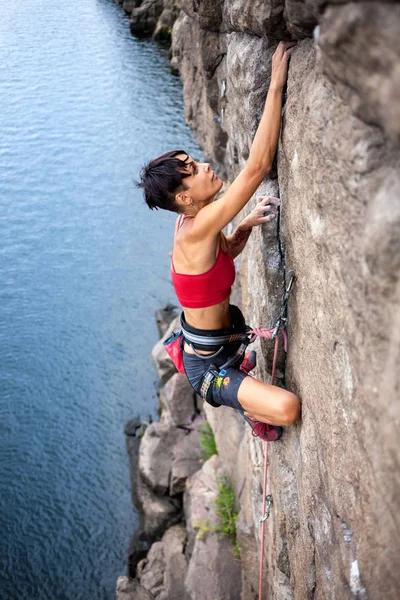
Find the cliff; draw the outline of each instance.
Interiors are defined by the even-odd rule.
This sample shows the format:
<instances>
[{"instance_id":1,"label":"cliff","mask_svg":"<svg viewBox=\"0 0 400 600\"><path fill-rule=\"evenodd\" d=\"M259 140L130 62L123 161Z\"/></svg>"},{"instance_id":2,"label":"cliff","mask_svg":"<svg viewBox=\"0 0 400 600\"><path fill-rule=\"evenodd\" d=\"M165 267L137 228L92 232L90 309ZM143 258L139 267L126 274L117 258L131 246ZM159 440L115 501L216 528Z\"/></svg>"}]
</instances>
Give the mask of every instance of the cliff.
<instances>
[{"instance_id":1,"label":"cliff","mask_svg":"<svg viewBox=\"0 0 400 600\"><path fill-rule=\"evenodd\" d=\"M278 39L299 39L291 60L276 167L260 188L259 193L280 196L282 203L279 220L254 230L242 256L237 261L238 278L233 300L241 306L249 325L271 327L279 311L286 271L294 268L298 277L289 302L289 354L280 356L279 380L302 399L302 421L287 430L281 441L269 445L269 492L274 498L266 533L265 586L270 600L339 599L397 600L400 582L399 483L399 314L400 218L400 6L393 2L351 2L312 0L183 0L172 33L172 68L180 73L184 88L185 116L197 139L228 181L232 181L246 162L268 88L272 55ZM236 530L241 553L242 600L257 599L264 444L252 438L242 419L230 409L205 407L206 414L215 434L219 456L218 469L228 474L241 507ZM180 6L176 3L126 0L135 23L152 7L161 13ZM272 343L257 341L257 378L269 381L272 356ZM249 212L257 201L253 197L243 213Z\"/></svg>"},{"instance_id":2,"label":"cliff","mask_svg":"<svg viewBox=\"0 0 400 600\"><path fill-rule=\"evenodd\" d=\"M302 399L302 422L286 431L283 441L270 445L269 490L273 497L272 515L267 523L267 552L265 570L269 598L279 600L315 598L396 599L399 587L399 478L398 409L400 214L400 185L399 156L400 124L400 6L389 2L333 2L286 0L185 0L172 34L172 63L180 72L184 86L185 116L200 143L232 180L244 166L266 96L276 39L300 39L292 56L275 175L267 179L259 191L282 197L280 221L255 230L238 264L239 288L235 293L249 324L271 326L282 296L285 268L296 269L297 279L289 304L289 348L284 383ZM206 412L214 430L223 467L234 483L241 508L237 529L242 552L243 599L256 598L263 456L263 445L249 436L240 418L224 407L217 410L207 407ZM257 377L268 382L271 363L271 344L263 343L258 346ZM245 211L255 206L254 198Z\"/></svg>"}]
</instances>

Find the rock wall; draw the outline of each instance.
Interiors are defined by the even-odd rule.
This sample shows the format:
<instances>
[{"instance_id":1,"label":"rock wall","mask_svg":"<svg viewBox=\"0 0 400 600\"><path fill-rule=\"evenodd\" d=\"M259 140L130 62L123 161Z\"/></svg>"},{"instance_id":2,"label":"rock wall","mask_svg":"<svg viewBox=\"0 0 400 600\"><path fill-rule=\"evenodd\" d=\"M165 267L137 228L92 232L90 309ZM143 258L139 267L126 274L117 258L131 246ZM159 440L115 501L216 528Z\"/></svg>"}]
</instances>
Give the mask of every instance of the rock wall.
<instances>
[{"instance_id":1,"label":"rock wall","mask_svg":"<svg viewBox=\"0 0 400 600\"><path fill-rule=\"evenodd\" d=\"M132 33L137 36L144 37L150 36L159 41L171 39L172 27L178 16L181 6L180 0L114 0L121 5L130 18L130 28Z\"/></svg>"},{"instance_id":2,"label":"rock wall","mask_svg":"<svg viewBox=\"0 0 400 600\"><path fill-rule=\"evenodd\" d=\"M400 583L399 480L398 408L400 221L400 6L394 2L351 2L311 0L182 0L182 10L172 32L172 67L180 71L184 87L185 117L205 151L231 182L244 165L263 107L269 81L271 58L278 38L300 40L291 60L277 165L258 191L282 197L280 220L255 230L238 262L238 287L235 292L250 324L271 326L278 312L286 268L295 269L298 277L289 304L289 352L285 369L282 355L279 378L302 399L302 422L287 430L283 440L269 446L269 491L273 497L271 516L267 523L265 578L268 598L276 600L343 598L396 600ZM232 478L242 508L237 527L242 559L242 600L257 599L262 474L264 446L251 436L233 410L207 408L207 416L215 432L223 468ZM271 345L259 342L257 376L268 382L271 360ZM243 212L250 211L257 200L253 199Z\"/></svg>"}]
</instances>

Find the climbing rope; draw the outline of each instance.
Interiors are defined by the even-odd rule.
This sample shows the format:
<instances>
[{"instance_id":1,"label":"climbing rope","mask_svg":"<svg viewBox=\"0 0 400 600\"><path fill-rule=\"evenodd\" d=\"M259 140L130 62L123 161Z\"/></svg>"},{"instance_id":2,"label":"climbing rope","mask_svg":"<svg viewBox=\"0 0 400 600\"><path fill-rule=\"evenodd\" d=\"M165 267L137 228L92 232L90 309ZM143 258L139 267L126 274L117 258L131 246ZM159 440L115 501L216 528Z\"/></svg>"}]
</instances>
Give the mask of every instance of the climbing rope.
<instances>
[{"instance_id":1,"label":"climbing rope","mask_svg":"<svg viewBox=\"0 0 400 600\"><path fill-rule=\"evenodd\" d=\"M254 336L253 342L256 337L262 337L268 339L275 339L274 353L272 366L271 379L271 385L273 385L275 380L276 369L279 346L278 332L282 333L284 344L284 349L286 353L288 349L288 339L285 327L286 323L286 318L287 304L292 285L295 279L295 275L294 271L288 271L289 282L286 288L281 307L280 313L274 328L269 330L262 328L257 328L250 331ZM263 586L263 569L265 546L265 523L269 516L272 503L272 495L267 495L268 457L268 442L265 440L265 455L264 466L263 489L263 500L262 515L260 519L261 527L261 540L260 555L259 578L259 592L258 599L262 600Z\"/></svg>"}]
</instances>

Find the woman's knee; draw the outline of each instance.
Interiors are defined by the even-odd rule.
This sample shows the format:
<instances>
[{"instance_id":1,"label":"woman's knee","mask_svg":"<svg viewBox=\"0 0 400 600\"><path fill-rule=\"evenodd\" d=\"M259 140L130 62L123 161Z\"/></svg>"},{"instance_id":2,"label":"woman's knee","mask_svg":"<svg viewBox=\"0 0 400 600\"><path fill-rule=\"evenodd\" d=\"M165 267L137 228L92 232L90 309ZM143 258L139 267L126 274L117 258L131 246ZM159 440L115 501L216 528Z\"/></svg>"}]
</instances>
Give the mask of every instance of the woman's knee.
<instances>
[{"instance_id":1,"label":"woman's knee","mask_svg":"<svg viewBox=\"0 0 400 600\"><path fill-rule=\"evenodd\" d=\"M292 425L300 419L301 406L299 400L297 396L291 392L285 390L285 394L280 404L280 408L281 416L280 414L281 425L286 426Z\"/></svg>"}]
</instances>

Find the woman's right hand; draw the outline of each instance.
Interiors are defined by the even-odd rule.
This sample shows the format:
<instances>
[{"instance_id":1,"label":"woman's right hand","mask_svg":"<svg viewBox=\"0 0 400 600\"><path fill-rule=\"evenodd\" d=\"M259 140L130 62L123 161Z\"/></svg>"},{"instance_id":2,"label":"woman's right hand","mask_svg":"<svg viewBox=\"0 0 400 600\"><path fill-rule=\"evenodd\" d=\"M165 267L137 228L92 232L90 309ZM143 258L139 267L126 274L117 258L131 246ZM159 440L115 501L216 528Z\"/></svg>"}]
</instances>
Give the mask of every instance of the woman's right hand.
<instances>
[{"instance_id":1,"label":"woman's right hand","mask_svg":"<svg viewBox=\"0 0 400 600\"><path fill-rule=\"evenodd\" d=\"M290 57L297 42L295 41L288 42L280 41L272 58L272 70L270 88L275 89L282 89L286 83L287 79L289 57Z\"/></svg>"},{"instance_id":2,"label":"woman's right hand","mask_svg":"<svg viewBox=\"0 0 400 600\"><path fill-rule=\"evenodd\" d=\"M241 225L251 228L258 225L268 222L274 219L278 213L278 210L274 207L279 207L281 204L281 200L278 198L270 196L262 196L257 199L258 203L248 216L242 221Z\"/></svg>"}]
</instances>

